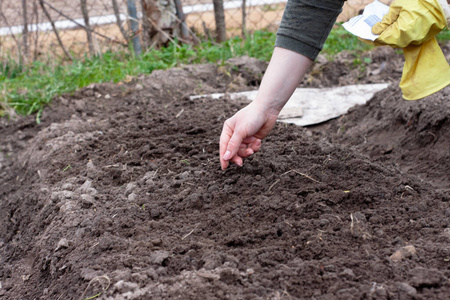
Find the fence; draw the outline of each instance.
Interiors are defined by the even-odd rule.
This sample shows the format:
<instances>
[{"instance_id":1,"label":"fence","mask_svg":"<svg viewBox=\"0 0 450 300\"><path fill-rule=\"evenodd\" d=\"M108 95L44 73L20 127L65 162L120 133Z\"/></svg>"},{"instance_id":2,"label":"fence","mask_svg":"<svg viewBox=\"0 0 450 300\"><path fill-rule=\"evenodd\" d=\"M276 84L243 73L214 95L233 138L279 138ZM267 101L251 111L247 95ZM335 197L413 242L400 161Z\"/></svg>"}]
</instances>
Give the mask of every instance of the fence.
<instances>
[{"instance_id":1,"label":"fence","mask_svg":"<svg viewBox=\"0 0 450 300\"><path fill-rule=\"evenodd\" d=\"M217 8L223 8L224 18L224 33L228 37L242 34L246 32L260 29L276 31L285 8L286 0L1 0L0 5L0 57L27 62L35 60L57 57L70 59L88 54L100 54L107 50L123 50L132 40L142 42L145 50L158 44L170 42L175 37L184 42L194 42L201 38L217 39L221 31L216 29L216 24ZM345 5L343 13L339 17L338 21L344 21L357 14L360 9L374 0L348 0ZM137 25L133 30L133 24Z\"/></svg>"}]
</instances>

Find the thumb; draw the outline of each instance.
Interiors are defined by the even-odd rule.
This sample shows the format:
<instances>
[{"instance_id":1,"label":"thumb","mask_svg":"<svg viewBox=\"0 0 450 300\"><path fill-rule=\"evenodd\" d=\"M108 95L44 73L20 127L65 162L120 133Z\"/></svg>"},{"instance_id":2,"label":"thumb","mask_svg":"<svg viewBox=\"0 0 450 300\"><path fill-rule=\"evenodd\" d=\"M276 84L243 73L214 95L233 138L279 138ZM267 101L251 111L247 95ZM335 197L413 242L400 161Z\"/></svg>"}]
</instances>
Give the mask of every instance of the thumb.
<instances>
[{"instance_id":1,"label":"thumb","mask_svg":"<svg viewBox=\"0 0 450 300\"><path fill-rule=\"evenodd\" d=\"M390 8L388 13L383 17L382 21L375 24L372 28L372 33L376 35L379 35L390 26L398 19L400 12L401 8L392 5Z\"/></svg>"}]
</instances>

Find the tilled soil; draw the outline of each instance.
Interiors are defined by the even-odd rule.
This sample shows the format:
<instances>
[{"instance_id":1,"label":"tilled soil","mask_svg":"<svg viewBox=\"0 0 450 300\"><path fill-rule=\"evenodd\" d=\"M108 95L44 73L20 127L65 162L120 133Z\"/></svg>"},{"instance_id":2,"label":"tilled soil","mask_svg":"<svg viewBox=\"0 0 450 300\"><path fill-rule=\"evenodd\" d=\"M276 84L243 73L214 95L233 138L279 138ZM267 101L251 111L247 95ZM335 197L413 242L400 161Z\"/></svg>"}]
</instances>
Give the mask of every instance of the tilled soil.
<instances>
[{"instance_id":1,"label":"tilled soil","mask_svg":"<svg viewBox=\"0 0 450 300\"><path fill-rule=\"evenodd\" d=\"M450 294L450 217L449 169L450 121L449 87L425 100L406 103L396 85L376 94L368 104L354 109L341 119L310 129L279 123L264 142L262 151L247 160L242 168L234 166L221 172L218 157L218 141L223 121L246 104L225 99L214 101L209 99L189 100L191 94L247 89L258 84L265 64L245 59L232 61L230 66L199 65L157 72L123 85L95 85L57 99L45 109L39 125L32 116L13 121L1 120L0 137L0 299L113 299L447 299ZM360 81L398 80L399 72L384 71L383 62L374 60L373 68L358 71ZM335 78L317 70L335 70L332 63L323 63L307 78L302 85L327 84L326 78Z\"/></svg>"}]
</instances>

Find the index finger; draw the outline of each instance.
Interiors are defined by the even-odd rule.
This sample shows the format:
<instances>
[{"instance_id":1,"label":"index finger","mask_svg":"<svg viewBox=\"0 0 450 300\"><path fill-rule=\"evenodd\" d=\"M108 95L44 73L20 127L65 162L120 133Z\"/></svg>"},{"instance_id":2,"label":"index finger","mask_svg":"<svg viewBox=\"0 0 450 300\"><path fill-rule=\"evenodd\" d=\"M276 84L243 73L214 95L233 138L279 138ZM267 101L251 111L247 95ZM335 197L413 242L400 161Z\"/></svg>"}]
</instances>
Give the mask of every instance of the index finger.
<instances>
[{"instance_id":1,"label":"index finger","mask_svg":"<svg viewBox=\"0 0 450 300\"><path fill-rule=\"evenodd\" d=\"M225 121L220 138L220 142L219 146L220 146L219 154L220 162L222 170L224 170L228 167L229 163L227 159L227 161L223 159L223 157L227 149L228 145L233 133L233 131L228 125Z\"/></svg>"}]
</instances>

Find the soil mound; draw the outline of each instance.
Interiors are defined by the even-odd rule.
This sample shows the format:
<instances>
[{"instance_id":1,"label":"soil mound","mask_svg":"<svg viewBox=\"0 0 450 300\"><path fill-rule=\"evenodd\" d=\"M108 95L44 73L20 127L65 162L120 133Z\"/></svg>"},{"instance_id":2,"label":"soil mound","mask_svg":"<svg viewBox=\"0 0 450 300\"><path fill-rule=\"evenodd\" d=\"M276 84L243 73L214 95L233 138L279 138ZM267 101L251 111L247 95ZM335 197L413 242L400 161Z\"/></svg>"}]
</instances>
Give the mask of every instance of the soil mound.
<instances>
[{"instance_id":1,"label":"soil mound","mask_svg":"<svg viewBox=\"0 0 450 300\"><path fill-rule=\"evenodd\" d=\"M365 105L355 107L346 115L325 125L327 133L319 132L319 136L325 136L331 142L336 142L354 146L358 150L367 154L372 158L387 162L395 162L404 172L416 175L423 180L431 183L450 194L450 86L437 93L420 100L410 101L403 100L397 83L392 85L387 89L379 92Z\"/></svg>"},{"instance_id":2,"label":"soil mound","mask_svg":"<svg viewBox=\"0 0 450 300\"><path fill-rule=\"evenodd\" d=\"M312 137L310 130L279 123L264 144L264 149L246 162L243 168L234 167L221 172L218 160L218 139L224 119L244 105L240 102L202 99L193 101L184 96L193 93L241 89L258 81L250 67L244 77L244 63L238 67L196 66L157 72L124 85L96 85L65 96L44 111L41 124L37 125L32 117L3 123L0 128L0 273L0 299L91 299L96 296L101 299L445 299L450 293L449 270L450 246L450 198L447 192L438 189L413 174L404 173L397 163L369 158L356 149ZM381 95L389 92L397 100L400 91L392 88L377 95L370 105L383 102ZM434 130L437 140L430 140L425 134L426 145L437 145L444 134ZM413 126L420 128L420 116L412 111ZM449 123L433 115L437 127ZM350 118L358 119L355 109ZM423 147L421 151L431 151L432 147Z\"/></svg>"}]
</instances>

